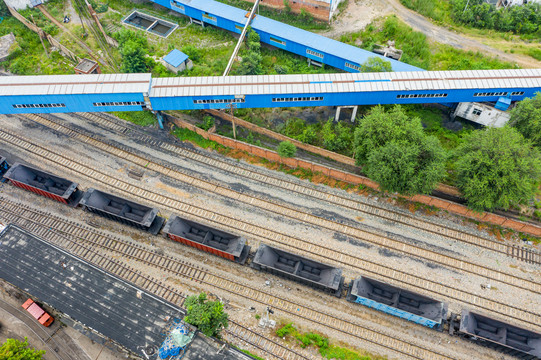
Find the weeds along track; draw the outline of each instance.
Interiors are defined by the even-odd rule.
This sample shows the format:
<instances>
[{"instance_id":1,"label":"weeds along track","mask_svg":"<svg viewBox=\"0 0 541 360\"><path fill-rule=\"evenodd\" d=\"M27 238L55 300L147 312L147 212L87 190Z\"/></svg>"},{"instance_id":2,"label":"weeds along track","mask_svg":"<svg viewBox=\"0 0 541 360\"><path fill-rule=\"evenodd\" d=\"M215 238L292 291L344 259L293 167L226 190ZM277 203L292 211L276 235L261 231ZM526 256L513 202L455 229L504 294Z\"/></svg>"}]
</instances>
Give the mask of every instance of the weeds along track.
<instances>
[{"instance_id":1,"label":"weeds along track","mask_svg":"<svg viewBox=\"0 0 541 360\"><path fill-rule=\"evenodd\" d=\"M286 216L293 220L310 224L352 237L379 246L464 272L468 272L475 275L481 276L513 286L541 294L541 284L498 270L448 255L441 254L436 251L426 249L422 247L379 234L377 231L369 231L311 214L304 211L236 191L223 186L217 182L207 181L172 168L170 165L164 165L135 154L133 150L125 149L104 142L84 133L80 130L73 129L39 115L29 114L24 117L60 132L86 144L93 146L113 156L123 159L143 168L155 171L163 175L206 191L238 201L282 216Z\"/></svg>"},{"instance_id":2,"label":"weeds along track","mask_svg":"<svg viewBox=\"0 0 541 360\"><path fill-rule=\"evenodd\" d=\"M488 238L462 231L397 211L373 204L333 193L324 189L286 180L278 176L273 176L267 172L262 172L257 169L223 161L199 152L156 139L133 125L129 126L123 121L107 114L95 113L77 113L70 115L90 120L119 133L127 135L141 143L145 143L182 156L191 160L220 169L235 175L260 182L277 188L284 189L305 196L325 201L331 204L358 211L365 214L375 216L416 229L439 235L507 255L523 261L541 265L541 252L518 245L510 245ZM54 118L48 119L59 124Z\"/></svg>"},{"instance_id":3,"label":"weeds along track","mask_svg":"<svg viewBox=\"0 0 541 360\"><path fill-rule=\"evenodd\" d=\"M112 260L109 256L118 256L178 277L197 282L264 305L269 306L295 317L301 318L318 325L391 350L400 354L401 358L429 360L450 359L455 358L385 333L372 330L356 322L326 313L314 308L302 305L290 300L216 274L186 261L181 260L146 249L142 246L126 242L102 232L21 204L0 196L0 219L9 223L15 223L36 235L66 249L79 257L140 286L173 303L182 306L184 300L184 296L163 283L122 264L118 261ZM228 335L253 344L281 359L307 359L307 358L235 322Z\"/></svg>"},{"instance_id":4,"label":"weeds along track","mask_svg":"<svg viewBox=\"0 0 541 360\"><path fill-rule=\"evenodd\" d=\"M109 175L102 171L90 167L76 160L44 148L15 134L2 130L0 134L0 139L37 156L45 163L51 163L77 175L81 177L90 179L102 188L113 189L117 194L134 198L143 203L151 203L158 208L181 214L199 221L203 219L211 224L237 233L241 232L260 239L269 244L274 244L344 267L352 268L365 275L373 275L377 278L404 287L444 300L453 299L472 308L478 308L498 315L516 320L529 328L534 328L538 331L541 327L541 314L537 313L482 296L467 292L457 287L450 286L402 271L391 269L373 261L363 259L349 252L331 249L311 242L240 220L230 216L226 216L141 187L119 179L117 175ZM533 291L540 285L525 279L513 278L525 283L518 287ZM165 168L161 165L152 165L147 162L147 168L163 173L167 173ZM142 159L131 155L136 160Z\"/></svg>"},{"instance_id":5,"label":"weeds along track","mask_svg":"<svg viewBox=\"0 0 541 360\"><path fill-rule=\"evenodd\" d=\"M179 276L195 280L204 275L197 267L176 259L145 250L139 246L126 244L119 239L68 220L63 219L42 211L34 210L27 206L0 196L0 218L7 223L17 224L34 234L66 250L88 262L132 283L156 295L177 306L183 306L186 296L171 287L156 279L107 256L107 252L120 255L124 258L131 259L160 270L164 270ZM306 357L255 331L249 329L234 321L229 320L230 325L225 334L231 339L241 340L264 351L273 359L302 360L309 360Z\"/></svg>"}]
</instances>

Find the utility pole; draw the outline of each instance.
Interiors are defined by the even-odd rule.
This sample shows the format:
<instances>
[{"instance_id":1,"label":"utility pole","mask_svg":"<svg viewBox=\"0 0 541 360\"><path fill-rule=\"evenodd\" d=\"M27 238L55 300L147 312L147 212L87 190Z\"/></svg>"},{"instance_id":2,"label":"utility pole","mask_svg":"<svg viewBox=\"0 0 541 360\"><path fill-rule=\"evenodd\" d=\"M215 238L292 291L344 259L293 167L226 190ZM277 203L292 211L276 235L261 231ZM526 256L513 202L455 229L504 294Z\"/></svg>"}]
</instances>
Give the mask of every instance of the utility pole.
<instances>
[{"instance_id":1,"label":"utility pole","mask_svg":"<svg viewBox=\"0 0 541 360\"><path fill-rule=\"evenodd\" d=\"M236 107L235 103L232 102L228 104L228 108L230 109L231 119L233 129L234 139L236 139L236 125L234 119L234 110Z\"/></svg>"}]
</instances>

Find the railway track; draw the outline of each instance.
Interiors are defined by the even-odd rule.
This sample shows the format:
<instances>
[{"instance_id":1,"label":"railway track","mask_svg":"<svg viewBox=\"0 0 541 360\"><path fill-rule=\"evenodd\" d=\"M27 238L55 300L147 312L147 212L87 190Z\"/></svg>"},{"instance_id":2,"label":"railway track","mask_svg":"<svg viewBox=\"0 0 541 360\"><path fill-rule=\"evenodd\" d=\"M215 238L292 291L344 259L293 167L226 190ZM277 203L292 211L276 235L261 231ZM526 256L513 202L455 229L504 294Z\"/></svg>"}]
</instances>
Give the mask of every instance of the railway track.
<instances>
[{"instance_id":1,"label":"railway track","mask_svg":"<svg viewBox=\"0 0 541 360\"><path fill-rule=\"evenodd\" d=\"M376 231L363 230L357 227L310 214L304 211L236 191L223 186L217 182L207 181L177 170L168 165L163 165L116 146L111 145L85 134L81 131L71 128L40 115L29 114L25 117L99 149L116 157L121 158L145 169L149 169L174 179L222 196L284 216L297 221L304 222L368 242L374 245L379 246L451 268L462 272L466 272L541 294L541 284L498 270L476 264L470 261L447 255L383 235Z\"/></svg>"},{"instance_id":2,"label":"railway track","mask_svg":"<svg viewBox=\"0 0 541 360\"><path fill-rule=\"evenodd\" d=\"M457 287L450 286L402 271L391 269L372 261L364 259L350 253L331 249L310 242L242 221L185 203L177 199L147 190L91 168L75 160L60 154L52 152L21 138L14 134L10 134L5 131L0 131L0 139L41 157L44 161L52 163L78 175L89 178L107 188L112 188L116 192L126 196L139 198L144 203L152 203L163 209L201 219L206 219L216 225L227 228L237 233L241 231L258 237L270 244L275 244L323 259L328 262L337 263L341 266L351 268L364 274L369 274L384 281L419 292L438 298L456 300L460 303L492 313L500 317L505 317L513 319L521 323L526 327L533 328L538 332L541 327L541 315L535 312L509 305L499 301L465 291Z\"/></svg>"},{"instance_id":3,"label":"railway track","mask_svg":"<svg viewBox=\"0 0 541 360\"><path fill-rule=\"evenodd\" d=\"M43 238L85 260L158 296L175 305L182 307L186 296L160 281L118 261L104 255L94 248L70 239L70 237L76 237L89 244L97 245L89 239L104 237L93 232L85 233L80 231L78 236L68 234L55 227L76 226L73 222L62 222L46 213L34 213L34 219L24 215L31 211L29 207L23 207L18 210L24 209L25 214L10 212L4 206L7 202L12 209L17 208L16 204L2 197L2 210L8 212L0 214L0 218L8 223L14 223L24 228L34 234ZM286 347L273 340L230 319L230 325L226 332L232 337L245 342L260 349L276 359L295 360L309 360L305 356ZM195 276L194 271L187 271L184 276L189 278ZM137 252L132 248L126 247L125 252ZM150 264L148 256L144 263ZM119 241L110 237L109 241ZM136 259L132 254L129 258Z\"/></svg>"},{"instance_id":4,"label":"railway track","mask_svg":"<svg viewBox=\"0 0 541 360\"><path fill-rule=\"evenodd\" d=\"M191 281L198 282L273 308L289 314L367 342L392 350L400 354L402 358L427 360L454 359L453 357L411 342L371 329L353 321L326 313L314 308L299 304L291 300L255 288L237 281L216 274L186 261L180 260L148 250L139 245L131 244L101 232L29 207L9 200L2 196L0 218L8 223L14 223L96 265L142 287L174 304L182 306L185 296L160 282L103 254L109 252L124 259L129 259ZM239 338L260 348L265 351L277 351L273 355L283 354L278 359L308 359L270 339L261 339L261 335L235 323L230 335ZM73 235L68 232L72 228L77 229L78 235ZM78 241L70 239L77 237Z\"/></svg>"},{"instance_id":5,"label":"railway track","mask_svg":"<svg viewBox=\"0 0 541 360\"><path fill-rule=\"evenodd\" d=\"M239 324L229 321L229 326L224 331L226 338L230 338L231 342L240 340L245 342L271 355L271 359L300 360L308 360L308 358L296 352L294 352L288 348L271 339L263 337L246 327Z\"/></svg>"},{"instance_id":6,"label":"railway track","mask_svg":"<svg viewBox=\"0 0 541 360\"><path fill-rule=\"evenodd\" d=\"M410 227L446 237L500 253L527 262L541 265L541 252L521 246L505 244L489 238L483 237L425 220L421 220L413 216L386 208L370 203L346 197L338 194L284 179L280 177L261 172L256 169L244 167L237 163L233 165L229 163L201 153L153 138L141 130L125 125L122 121L106 114L94 113L78 113L70 115L89 119L101 125L123 134L128 135L140 142L158 147L206 165L210 165L238 176L253 180L293 192L301 195L323 200L332 204L361 212L365 214L375 216Z\"/></svg>"}]
</instances>

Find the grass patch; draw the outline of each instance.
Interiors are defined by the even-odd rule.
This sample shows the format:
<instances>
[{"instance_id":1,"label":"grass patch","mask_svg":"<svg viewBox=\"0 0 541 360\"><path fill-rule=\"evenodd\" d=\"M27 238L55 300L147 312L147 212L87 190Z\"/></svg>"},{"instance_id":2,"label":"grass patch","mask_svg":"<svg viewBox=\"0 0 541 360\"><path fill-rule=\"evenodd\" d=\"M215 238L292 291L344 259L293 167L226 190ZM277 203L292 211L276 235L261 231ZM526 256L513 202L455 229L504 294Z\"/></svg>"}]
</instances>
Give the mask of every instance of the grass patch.
<instances>
[{"instance_id":1,"label":"grass patch","mask_svg":"<svg viewBox=\"0 0 541 360\"><path fill-rule=\"evenodd\" d=\"M144 3L136 5L138 10L167 20L180 25L167 39L148 33L149 44L148 53L151 57L160 58L175 48L187 53L193 62L193 68L185 71L179 75L171 73L162 66L156 65L152 71L153 75L161 77L170 76L221 76L224 70L236 44L237 40L230 32L211 26L202 27L194 24L188 26L188 18L180 14L176 17L170 10ZM264 74L311 73L325 73L336 72L336 69L328 67L321 68L313 66L309 68L306 59L279 49L265 47L261 49L262 60L261 64ZM134 4L116 0L112 0L108 3L111 9L100 18L105 29L110 25L116 29L121 18L132 11ZM235 62L230 73L235 76L239 67L239 62ZM251 7L251 3L240 1ZM292 19L299 16L295 14ZM260 11L263 15L263 7Z\"/></svg>"},{"instance_id":2,"label":"grass patch","mask_svg":"<svg viewBox=\"0 0 541 360\"><path fill-rule=\"evenodd\" d=\"M534 19L530 16L523 16L529 12L536 12L535 8L527 8L523 6L496 9L494 5L479 7L479 2L458 1L446 0L400 0L403 6L415 11L441 25L446 26L458 32L466 34L474 34L488 39L494 37L508 41L512 44L513 38L529 42L533 40L538 42L541 35L540 29L534 30L539 26L539 21ZM468 16L463 16L466 11L471 14ZM523 31L527 28L532 30ZM473 14L472 9L476 9Z\"/></svg>"},{"instance_id":3,"label":"grass patch","mask_svg":"<svg viewBox=\"0 0 541 360\"><path fill-rule=\"evenodd\" d=\"M433 107L427 107L420 105L402 105L406 113L411 117L419 117L421 120L425 128L425 132L430 135L436 136L440 141L446 150L451 150L457 147L461 143L464 136L468 134L476 128L471 122L461 122L463 127L460 131L456 131L450 130L442 126L442 120L446 117L444 109Z\"/></svg>"},{"instance_id":4,"label":"grass patch","mask_svg":"<svg viewBox=\"0 0 541 360\"><path fill-rule=\"evenodd\" d=\"M52 52L49 44L46 40L44 43L49 53L48 57L42 46L38 35L27 28L23 24L13 17L6 17L0 24L0 36L8 35L11 31L15 35L20 47L20 49L13 52L7 61L3 61L0 65L10 72L19 75L36 75L41 74L45 75L62 74L74 74L73 66L76 65L70 60L64 57L57 51Z\"/></svg>"},{"instance_id":5,"label":"grass patch","mask_svg":"<svg viewBox=\"0 0 541 360\"><path fill-rule=\"evenodd\" d=\"M267 360L254 354L247 350L243 349L240 348L234 345L231 346L235 347L238 350L252 357L257 360Z\"/></svg>"},{"instance_id":6,"label":"grass patch","mask_svg":"<svg viewBox=\"0 0 541 360\"><path fill-rule=\"evenodd\" d=\"M286 338L286 341L294 342L302 348L313 346L317 348L321 356L328 359L345 360L381 360L385 359L384 357L373 355L365 351L360 351L354 350L330 343L328 338L321 334L310 332L303 332L299 330L292 323L288 323L282 325L275 333L277 337Z\"/></svg>"},{"instance_id":7,"label":"grass patch","mask_svg":"<svg viewBox=\"0 0 541 360\"><path fill-rule=\"evenodd\" d=\"M156 116L152 113L148 111L136 111L132 112L112 112L112 114L124 120L131 122L140 126L151 126L156 124L157 120Z\"/></svg>"},{"instance_id":8,"label":"grass patch","mask_svg":"<svg viewBox=\"0 0 541 360\"><path fill-rule=\"evenodd\" d=\"M501 69L516 68L513 64L501 61L484 55L478 52L466 51L458 50L450 46L429 42L424 34L414 31L395 16L393 15L384 18L375 20L362 31L342 35L340 41L354 45L358 40L362 40L361 48L372 51L375 44L384 44L389 40L394 40L397 48L403 50L403 55L401 61L428 70L459 70L482 69Z\"/></svg>"},{"instance_id":9,"label":"grass patch","mask_svg":"<svg viewBox=\"0 0 541 360\"><path fill-rule=\"evenodd\" d=\"M528 55L536 59L537 60L541 61L541 49L539 48L531 48L527 50L527 55Z\"/></svg>"},{"instance_id":10,"label":"grass patch","mask_svg":"<svg viewBox=\"0 0 541 360\"><path fill-rule=\"evenodd\" d=\"M441 0L400 0L401 3L408 8L413 10L419 13L424 16L432 19L437 22L444 23L449 23L452 21L451 16L451 7L449 1Z\"/></svg>"},{"instance_id":11,"label":"grass patch","mask_svg":"<svg viewBox=\"0 0 541 360\"><path fill-rule=\"evenodd\" d=\"M216 150L225 148L224 146L213 141L206 139L200 135L190 130L183 128L176 128L170 133L182 141L188 141L193 143L201 147L206 149L211 148Z\"/></svg>"}]
</instances>

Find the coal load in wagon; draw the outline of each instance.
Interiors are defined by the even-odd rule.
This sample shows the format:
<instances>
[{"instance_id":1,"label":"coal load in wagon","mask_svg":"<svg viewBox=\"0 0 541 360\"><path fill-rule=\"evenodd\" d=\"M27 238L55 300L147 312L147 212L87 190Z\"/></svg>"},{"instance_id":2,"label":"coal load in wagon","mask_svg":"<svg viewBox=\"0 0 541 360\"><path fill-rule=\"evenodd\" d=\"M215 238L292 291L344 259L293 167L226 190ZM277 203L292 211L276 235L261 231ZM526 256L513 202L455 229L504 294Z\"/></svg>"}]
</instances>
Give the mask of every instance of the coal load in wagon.
<instances>
[{"instance_id":1,"label":"coal load in wagon","mask_svg":"<svg viewBox=\"0 0 541 360\"><path fill-rule=\"evenodd\" d=\"M343 283L342 269L338 268L295 254L263 244L259 248L256 253L251 266L256 269L266 271L307 285L331 293L336 296L341 296L341 291Z\"/></svg>"},{"instance_id":2,"label":"coal load in wagon","mask_svg":"<svg viewBox=\"0 0 541 360\"><path fill-rule=\"evenodd\" d=\"M3 176L14 185L41 195L72 206L76 206L81 198L83 194L78 188L78 184L66 179L56 176L35 168L25 165L16 162Z\"/></svg>"},{"instance_id":3,"label":"coal load in wagon","mask_svg":"<svg viewBox=\"0 0 541 360\"><path fill-rule=\"evenodd\" d=\"M80 202L85 209L96 214L149 232L155 235L159 232L164 223L164 219L158 216L158 209L139 204L120 197L116 196L91 188L86 193Z\"/></svg>"},{"instance_id":4,"label":"coal load in wagon","mask_svg":"<svg viewBox=\"0 0 541 360\"><path fill-rule=\"evenodd\" d=\"M250 247L246 245L246 239L229 233L192 221L175 216L170 218L163 231L171 239L179 242L230 260L243 264L246 260L250 251Z\"/></svg>"},{"instance_id":5,"label":"coal load in wagon","mask_svg":"<svg viewBox=\"0 0 541 360\"><path fill-rule=\"evenodd\" d=\"M363 276L361 276L353 281L349 290L348 299L350 301L364 305L389 314L432 328L441 330L444 323L447 311L447 304L413 292L382 282Z\"/></svg>"}]
</instances>

